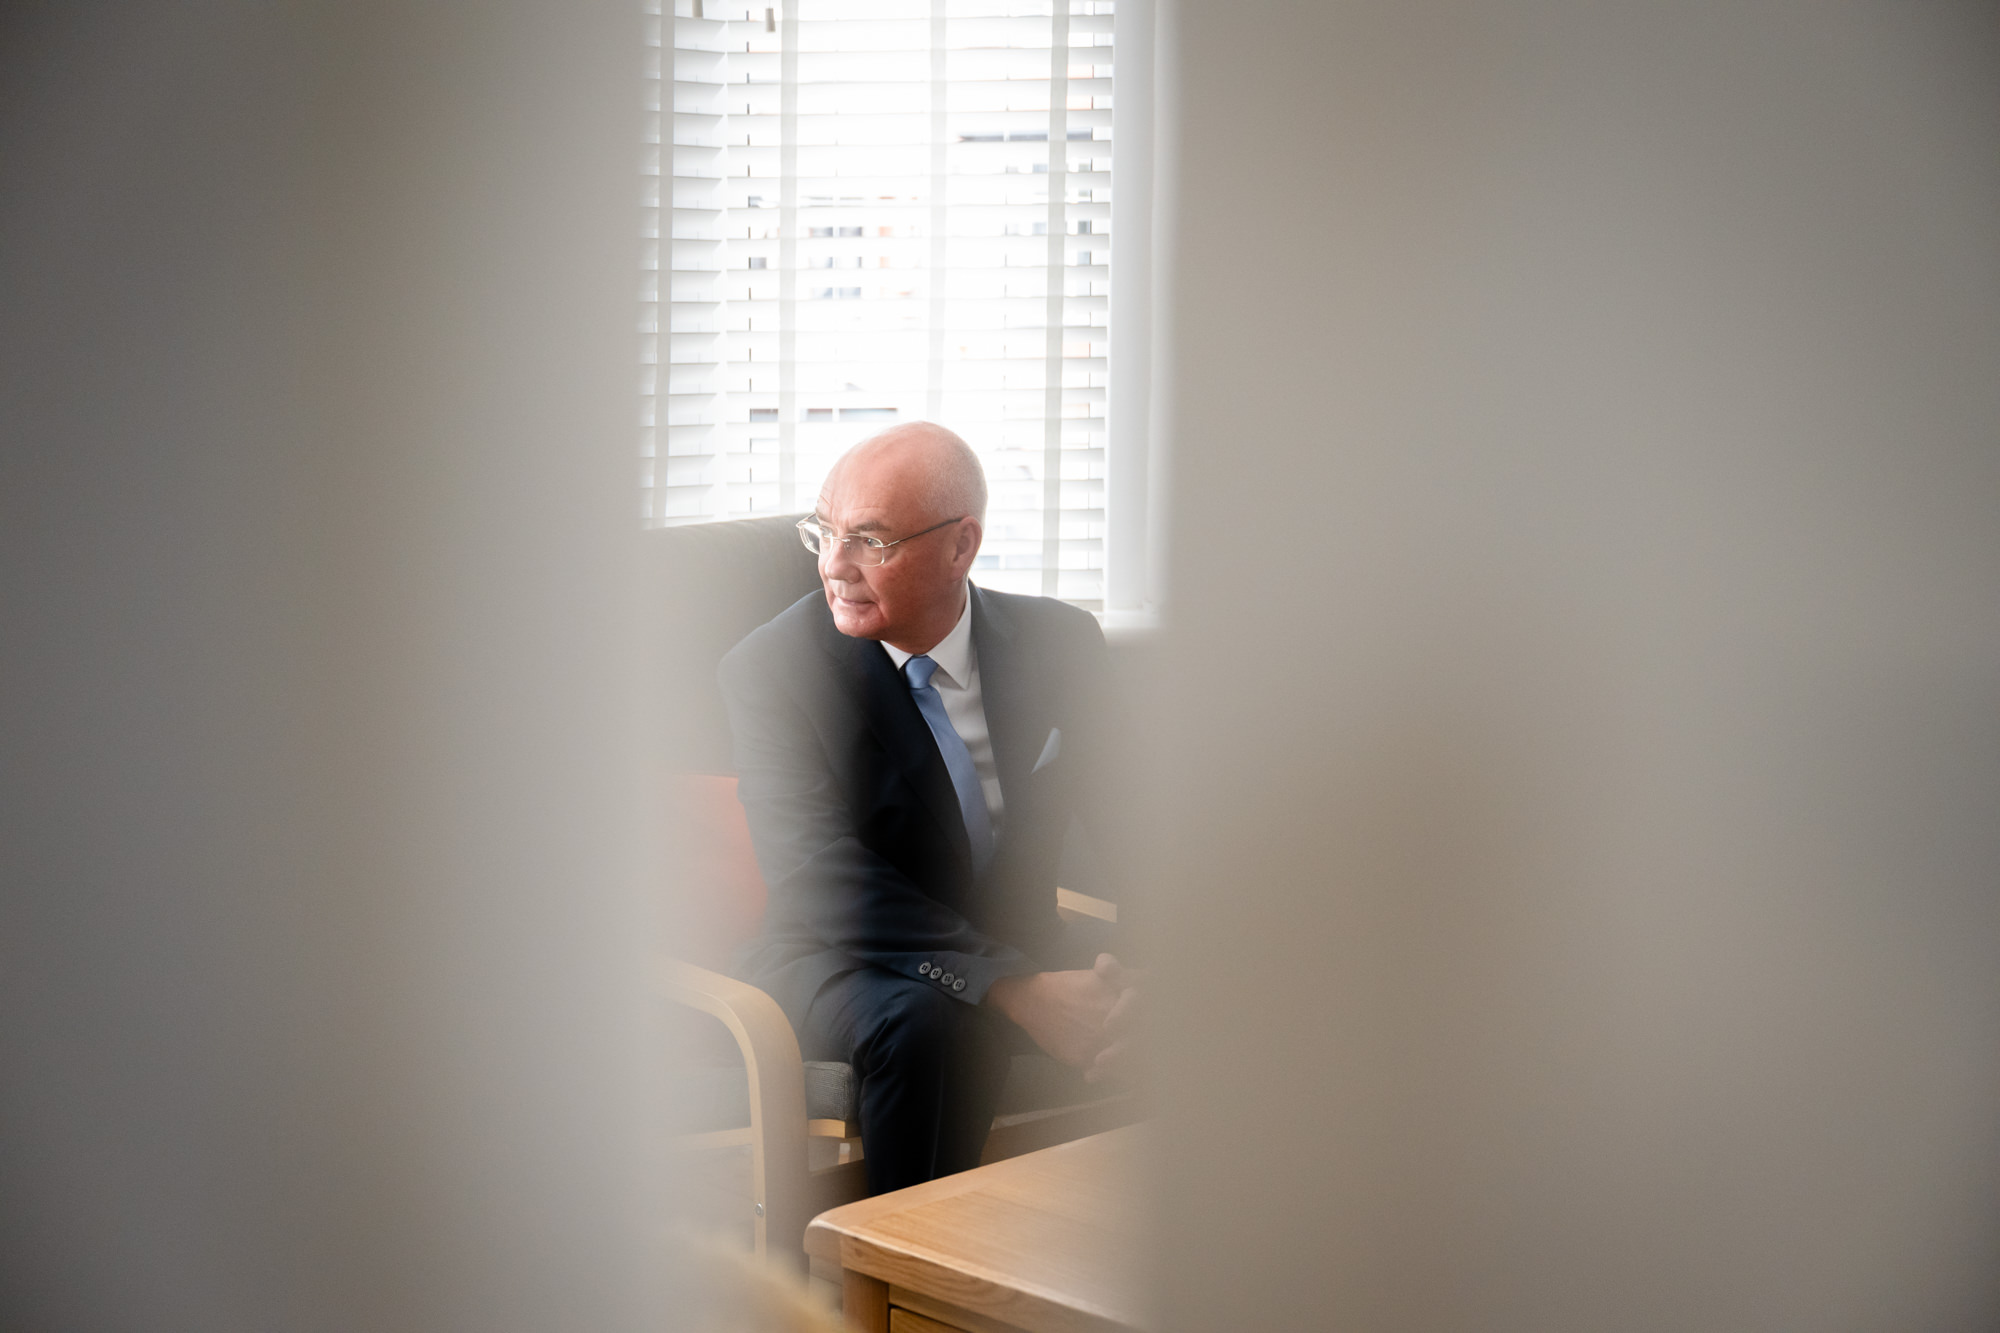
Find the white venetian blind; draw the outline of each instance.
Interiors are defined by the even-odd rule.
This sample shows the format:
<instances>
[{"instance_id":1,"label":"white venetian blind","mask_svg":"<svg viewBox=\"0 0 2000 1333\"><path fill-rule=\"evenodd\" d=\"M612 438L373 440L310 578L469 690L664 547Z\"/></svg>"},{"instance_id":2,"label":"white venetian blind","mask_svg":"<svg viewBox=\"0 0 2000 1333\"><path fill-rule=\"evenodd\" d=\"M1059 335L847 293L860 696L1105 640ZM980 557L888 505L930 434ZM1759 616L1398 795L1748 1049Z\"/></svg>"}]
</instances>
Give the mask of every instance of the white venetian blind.
<instances>
[{"instance_id":1,"label":"white venetian blind","mask_svg":"<svg viewBox=\"0 0 2000 1333\"><path fill-rule=\"evenodd\" d=\"M963 435L985 460L992 496L977 581L989 587L1102 603L1110 240L1112 0L796 0L776 7L742 0L672 0L675 12L651 18L657 79L654 255L644 320L649 376L643 410L644 516L656 525L810 509L827 468L848 445L897 421L936 420Z\"/></svg>"}]
</instances>

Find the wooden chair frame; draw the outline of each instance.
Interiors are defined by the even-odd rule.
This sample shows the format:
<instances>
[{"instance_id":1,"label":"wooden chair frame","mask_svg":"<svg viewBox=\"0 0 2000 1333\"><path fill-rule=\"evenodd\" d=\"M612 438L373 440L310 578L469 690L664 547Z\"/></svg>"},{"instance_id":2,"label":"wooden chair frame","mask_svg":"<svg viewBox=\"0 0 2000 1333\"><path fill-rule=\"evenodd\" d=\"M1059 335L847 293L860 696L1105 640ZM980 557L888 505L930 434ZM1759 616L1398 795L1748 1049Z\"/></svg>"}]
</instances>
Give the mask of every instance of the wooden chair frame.
<instances>
[{"instance_id":1,"label":"wooden chair frame","mask_svg":"<svg viewBox=\"0 0 2000 1333\"><path fill-rule=\"evenodd\" d=\"M750 1124L743 1128L683 1136L675 1141L682 1150L749 1148L755 1251L759 1257L803 1268L806 1224L820 1212L866 1195L865 1166L858 1158L859 1126L839 1120L807 1120L803 1063L795 1034L777 1003L756 987L693 964L668 959L662 984L671 1001L713 1016L727 1028L742 1055L748 1081ZM997 1116L982 1161L999 1160L1127 1124L1140 1117L1133 1094L1118 1094L1072 1106ZM1115 905L1058 888L1058 912L1066 918L1091 917L1115 923ZM809 1138L839 1140L835 1161L815 1168L809 1153Z\"/></svg>"}]
</instances>

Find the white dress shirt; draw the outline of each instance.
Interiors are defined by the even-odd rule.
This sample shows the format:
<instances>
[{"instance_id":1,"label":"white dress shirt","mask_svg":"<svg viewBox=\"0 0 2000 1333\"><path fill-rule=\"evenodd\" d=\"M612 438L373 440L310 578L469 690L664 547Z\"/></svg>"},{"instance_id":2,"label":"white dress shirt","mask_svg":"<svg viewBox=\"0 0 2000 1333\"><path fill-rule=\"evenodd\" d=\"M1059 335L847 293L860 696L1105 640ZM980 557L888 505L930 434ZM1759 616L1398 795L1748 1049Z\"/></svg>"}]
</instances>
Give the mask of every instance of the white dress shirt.
<instances>
[{"instance_id":1,"label":"white dress shirt","mask_svg":"<svg viewBox=\"0 0 2000 1333\"><path fill-rule=\"evenodd\" d=\"M968 751L980 779L981 787L996 837L1000 831L1004 802L983 705L971 630L971 599L968 591L965 606L953 629L926 654L938 665L931 682L938 691L947 716ZM882 645L899 672L913 655L886 643Z\"/></svg>"}]
</instances>

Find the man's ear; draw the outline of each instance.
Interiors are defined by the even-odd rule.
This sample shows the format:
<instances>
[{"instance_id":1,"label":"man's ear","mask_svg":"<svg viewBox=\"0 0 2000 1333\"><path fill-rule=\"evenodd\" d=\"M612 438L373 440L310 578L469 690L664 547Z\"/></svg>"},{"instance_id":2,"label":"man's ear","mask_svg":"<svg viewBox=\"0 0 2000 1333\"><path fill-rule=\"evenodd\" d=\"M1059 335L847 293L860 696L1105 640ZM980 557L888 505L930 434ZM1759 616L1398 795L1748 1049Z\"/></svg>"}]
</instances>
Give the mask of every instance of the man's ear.
<instances>
[{"instance_id":1,"label":"man's ear","mask_svg":"<svg viewBox=\"0 0 2000 1333\"><path fill-rule=\"evenodd\" d=\"M983 526L977 518L968 518L959 524L953 555L954 568L963 574L969 571L983 541Z\"/></svg>"}]
</instances>

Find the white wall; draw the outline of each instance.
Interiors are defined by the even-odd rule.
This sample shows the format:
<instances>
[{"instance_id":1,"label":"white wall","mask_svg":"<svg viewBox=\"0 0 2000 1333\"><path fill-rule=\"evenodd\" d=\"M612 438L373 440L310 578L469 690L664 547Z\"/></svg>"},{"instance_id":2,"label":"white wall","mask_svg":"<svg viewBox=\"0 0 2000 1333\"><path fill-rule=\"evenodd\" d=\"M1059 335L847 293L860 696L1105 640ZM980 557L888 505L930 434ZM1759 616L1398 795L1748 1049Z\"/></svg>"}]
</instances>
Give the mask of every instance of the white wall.
<instances>
[{"instance_id":1,"label":"white wall","mask_svg":"<svg viewBox=\"0 0 2000 1333\"><path fill-rule=\"evenodd\" d=\"M1169 410L1174 471L1160 875L1170 890L1162 1043L1170 1106L1160 1271L1162 1328L1754 1329L1988 1328L1999 1315L1993 1202L2000 1183L2000 100L1993 14L1973 5L1181 2L1166 20L1178 62Z\"/></svg>"},{"instance_id":2,"label":"white wall","mask_svg":"<svg viewBox=\"0 0 2000 1333\"><path fill-rule=\"evenodd\" d=\"M16 10L0 46L0 677L0 1325L10 1330L611 1330L653 1327L652 1039L641 751L647 727L632 575L639 15L623 3L267 6L202 0L186 5Z\"/></svg>"}]
</instances>

